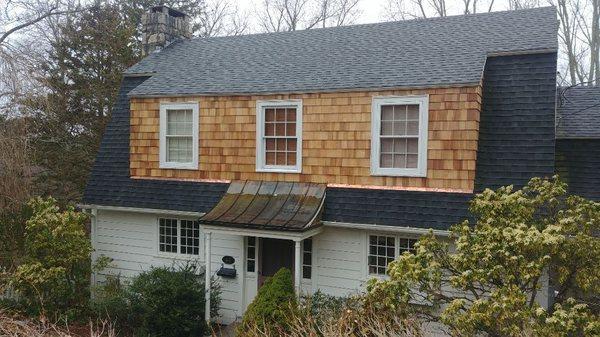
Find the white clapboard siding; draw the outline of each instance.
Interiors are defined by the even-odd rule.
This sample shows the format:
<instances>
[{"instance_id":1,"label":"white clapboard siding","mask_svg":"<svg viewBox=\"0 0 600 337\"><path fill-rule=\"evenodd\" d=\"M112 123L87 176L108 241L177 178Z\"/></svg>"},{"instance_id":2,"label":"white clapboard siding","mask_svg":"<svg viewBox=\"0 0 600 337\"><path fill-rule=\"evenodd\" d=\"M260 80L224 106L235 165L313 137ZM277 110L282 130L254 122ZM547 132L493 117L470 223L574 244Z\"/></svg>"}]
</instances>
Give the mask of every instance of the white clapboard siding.
<instances>
[{"instance_id":1,"label":"white clapboard siding","mask_svg":"<svg viewBox=\"0 0 600 337\"><path fill-rule=\"evenodd\" d=\"M361 290L366 279L366 263L365 232L360 230L333 228L326 227L323 232L315 236L313 249L316 256L312 259L315 264L313 271L313 290L320 290L325 293L336 296L347 296Z\"/></svg>"},{"instance_id":2,"label":"white clapboard siding","mask_svg":"<svg viewBox=\"0 0 600 337\"><path fill-rule=\"evenodd\" d=\"M184 263L189 260L204 262L204 236L201 232L199 256L189 256L159 253L158 248L158 215L147 213L99 210L97 215L96 222L96 230L93 240L95 252L94 256L107 256L113 260L111 267L103 271L96 276L96 282L104 282L106 275L119 275L124 282L128 282L133 277L141 272L149 270L153 266L170 266ZM228 323L234 321L241 313L239 278L228 280L217 277L216 273L221 266L221 258L228 254L236 259L236 267L239 273L242 266L240 258L242 247L242 236L212 235L212 243L211 274L217 279L221 286L221 305L219 322ZM172 216L172 218L187 219L184 217Z\"/></svg>"}]
</instances>

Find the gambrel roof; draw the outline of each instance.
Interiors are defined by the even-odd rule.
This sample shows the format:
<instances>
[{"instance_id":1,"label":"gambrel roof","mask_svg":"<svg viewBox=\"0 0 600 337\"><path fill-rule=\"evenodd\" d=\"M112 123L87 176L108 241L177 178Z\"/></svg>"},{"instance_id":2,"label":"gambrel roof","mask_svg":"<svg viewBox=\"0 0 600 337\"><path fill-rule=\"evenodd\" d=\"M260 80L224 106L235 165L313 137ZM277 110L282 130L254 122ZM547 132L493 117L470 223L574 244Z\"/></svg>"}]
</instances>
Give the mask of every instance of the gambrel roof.
<instances>
[{"instance_id":1,"label":"gambrel roof","mask_svg":"<svg viewBox=\"0 0 600 337\"><path fill-rule=\"evenodd\" d=\"M127 70L126 75L144 74L152 77L129 94L135 96L190 95L196 94L219 95L353 90L374 88L433 87L480 84L487 57L493 55L556 51L558 23L554 6L536 9L413 20L277 33L247 35L231 37L200 38L175 42L159 52L151 55Z\"/></svg>"}]
</instances>

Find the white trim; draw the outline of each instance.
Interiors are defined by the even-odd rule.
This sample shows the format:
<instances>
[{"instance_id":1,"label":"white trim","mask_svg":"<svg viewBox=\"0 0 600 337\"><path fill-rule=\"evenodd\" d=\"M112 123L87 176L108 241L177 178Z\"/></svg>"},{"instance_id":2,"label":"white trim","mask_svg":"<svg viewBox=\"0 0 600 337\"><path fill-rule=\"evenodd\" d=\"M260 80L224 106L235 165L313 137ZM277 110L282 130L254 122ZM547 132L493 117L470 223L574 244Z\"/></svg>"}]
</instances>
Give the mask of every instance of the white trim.
<instances>
[{"instance_id":1,"label":"white trim","mask_svg":"<svg viewBox=\"0 0 600 337\"><path fill-rule=\"evenodd\" d=\"M265 230L230 227L206 225L201 225L205 233L215 233L227 235L236 235L253 236L263 238L269 238L300 241L318 234L323 230L322 226L302 232L295 232L276 230Z\"/></svg>"},{"instance_id":2,"label":"white trim","mask_svg":"<svg viewBox=\"0 0 600 337\"><path fill-rule=\"evenodd\" d=\"M290 173L301 173L302 169L302 99L295 99L293 100L256 100L256 172ZM263 143L265 117L264 110L269 107L292 107L296 108L296 137L297 141L296 164L295 166L280 166L266 165L265 160L264 141Z\"/></svg>"},{"instance_id":3,"label":"white trim","mask_svg":"<svg viewBox=\"0 0 600 337\"><path fill-rule=\"evenodd\" d=\"M435 236L448 237L451 233L447 230L438 230L422 228L410 227L394 226L371 224L348 223L342 222L337 222L323 221L323 225L329 227L333 227L355 229L378 232L400 233L418 235L422 235L427 234L432 231Z\"/></svg>"},{"instance_id":4,"label":"white trim","mask_svg":"<svg viewBox=\"0 0 600 337\"><path fill-rule=\"evenodd\" d=\"M427 152L428 130L428 107L429 99L428 95L412 95L410 96L375 96L372 100L371 127L371 175L384 176L426 177L427 173ZM419 138L418 161L417 168L380 168L380 145L381 139L380 134L381 130L381 105L395 105L398 104L419 104L419 131L418 140Z\"/></svg>"},{"instance_id":5,"label":"white trim","mask_svg":"<svg viewBox=\"0 0 600 337\"><path fill-rule=\"evenodd\" d=\"M199 132L199 102L177 103L162 102L160 103L159 134L159 167L162 169L198 169ZM167 114L167 110L172 110L183 109L187 109L192 110L192 162L185 163L177 162L166 162L166 150Z\"/></svg>"},{"instance_id":6,"label":"white trim","mask_svg":"<svg viewBox=\"0 0 600 337\"><path fill-rule=\"evenodd\" d=\"M78 204L77 206L82 209L88 209L92 210L94 209L108 211L117 211L139 213L145 213L161 215L177 216L192 217L200 217L206 214L203 212L199 212L181 211L161 209L142 208L132 207L114 206L110 206L91 204Z\"/></svg>"}]
</instances>

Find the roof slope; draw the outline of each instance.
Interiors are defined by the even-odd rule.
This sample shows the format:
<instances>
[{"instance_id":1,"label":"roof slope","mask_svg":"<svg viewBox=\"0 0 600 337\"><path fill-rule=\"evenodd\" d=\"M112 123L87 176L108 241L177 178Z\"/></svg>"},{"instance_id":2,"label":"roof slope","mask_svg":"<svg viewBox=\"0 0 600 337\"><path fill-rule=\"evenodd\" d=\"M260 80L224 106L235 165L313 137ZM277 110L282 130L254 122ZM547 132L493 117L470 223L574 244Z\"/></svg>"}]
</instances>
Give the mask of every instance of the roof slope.
<instances>
[{"instance_id":1,"label":"roof slope","mask_svg":"<svg viewBox=\"0 0 600 337\"><path fill-rule=\"evenodd\" d=\"M146 58L126 71L129 75L155 73L152 77L130 92L131 96L145 96L211 94L219 95L232 94L302 92L381 88L444 86L480 83L487 55L498 53L513 53L537 50L557 50L557 23L554 6L535 9L361 25L290 32L187 40L174 43L161 51Z\"/></svg>"},{"instance_id":2,"label":"roof slope","mask_svg":"<svg viewBox=\"0 0 600 337\"><path fill-rule=\"evenodd\" d=\"M600 138L600 86L580 86L576 87L559 88L557 116L556 121L556 134L557 138Z\"/></svg>"}]
</instances>

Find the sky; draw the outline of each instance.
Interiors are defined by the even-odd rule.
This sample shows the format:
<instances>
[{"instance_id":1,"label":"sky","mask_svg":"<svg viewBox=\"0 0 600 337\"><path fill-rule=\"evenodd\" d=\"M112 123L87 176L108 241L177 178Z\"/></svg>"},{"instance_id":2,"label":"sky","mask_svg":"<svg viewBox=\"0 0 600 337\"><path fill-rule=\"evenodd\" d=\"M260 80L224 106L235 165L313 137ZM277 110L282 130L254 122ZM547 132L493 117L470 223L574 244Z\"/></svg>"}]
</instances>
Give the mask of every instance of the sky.
<instances>
[{"instance_id":1,"label":"sky","mask_svg":"<svg viewBox=\"0 0 600 337\"><path fill-rule=\"evenodd\" d=\"M381 17L383 13L384 6L386 5L388 0L361 0L358 5L359 5L361 13L358 20L354 23L369 23L385 21ZM237 3L241 10L246 10L252 12L256 6L256 4L261 2L261 0L234 0L233 2ZM450 0L453 1L460 1L458 0Z\"/></svg>"}]
</instances>

